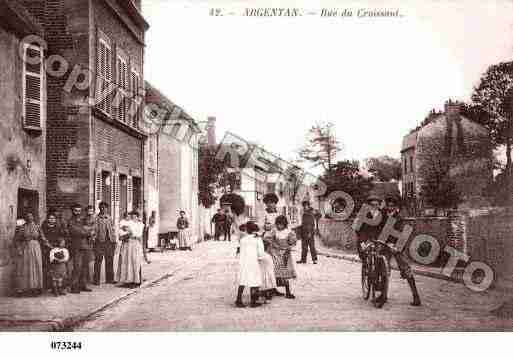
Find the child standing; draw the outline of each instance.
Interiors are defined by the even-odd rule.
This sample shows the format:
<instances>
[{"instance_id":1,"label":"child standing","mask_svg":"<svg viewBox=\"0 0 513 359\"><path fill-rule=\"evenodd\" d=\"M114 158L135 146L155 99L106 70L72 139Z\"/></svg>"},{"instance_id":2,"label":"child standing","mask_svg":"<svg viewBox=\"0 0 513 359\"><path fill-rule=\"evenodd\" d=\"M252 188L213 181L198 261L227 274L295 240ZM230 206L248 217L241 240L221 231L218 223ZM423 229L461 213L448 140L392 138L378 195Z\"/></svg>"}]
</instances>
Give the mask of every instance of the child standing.
<instances>
[{"instance_id":1,"label":"child standing","mask_svg":"<svg viewBox=\"0 0 513 359\"><path fill-rule=\"evenodd\" d=\"M50 273L52 281L52 289L55 296L64 295L66 294L64 290L63 284L67 274L67 268L66 264L69 259L69 253L65 246L65 238L59 238L58 243L58 247L53 248L50 252L49 256L50 258Z\"/></svg>"},{"instance_id":2,"label":"child standing","mask_svg":"<svg viewBox=\"0 0 513 359\"><path fill-rule=\"evenodd\" d=\"M254 222L250 221L246 225L246 234L241 233L240 244L239 273L239 283L237 297L235 304L238 307L245 307L242 301L242 297L245 287L250 287L250 294L251 300L250 307L257 307L262 304L257 303L258 295L258 290L262 283L262 272L260 267L259 260L263 258L264 254L263 242L257 235L259 228Z\"/></svg>"}]
</instances>

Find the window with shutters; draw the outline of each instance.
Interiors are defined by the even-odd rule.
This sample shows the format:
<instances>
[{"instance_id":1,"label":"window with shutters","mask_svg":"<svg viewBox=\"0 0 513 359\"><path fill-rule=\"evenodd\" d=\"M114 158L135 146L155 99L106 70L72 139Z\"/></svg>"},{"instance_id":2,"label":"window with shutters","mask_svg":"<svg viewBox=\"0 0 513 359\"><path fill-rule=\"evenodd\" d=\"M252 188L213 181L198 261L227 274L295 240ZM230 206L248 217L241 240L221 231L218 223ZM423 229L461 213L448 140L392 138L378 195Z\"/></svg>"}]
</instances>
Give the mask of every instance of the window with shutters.
<instances>
[{"instance_id":1,"label":"window with shutters","mask_svg":"<svg viewBox=\"0 0 513 359\"><path fill-rule=\"evenodd\" d=\"M131 93L132 95L130 103L130 108L131 126L138 128L138 124L140 119L141 113L141 106L142 92L140 86L141 86L140 81L140 75L136 70L132 69L131 72Z\"/></svg>"},{"instance_id":2,"label":"window with shutters","mask_svg":"<svg viewBox=\"0 0 513 359\"><path fill-rule=\"evenodd\" d=\"M44 112L43 95L43 87L44 76L43 63L43 52L41 48L30 44L24 44L23 73L23 80L22 115L24 128L30 130L41 130Z\"/></svg>"},{"instance_id":3,"label":"window with shutters","mask_svg":"<svg viewBox=\"0 0 513 359\"><path fill-rule=\"evenodd\" d=\"M97 54L97 59L96 92L96 107L108 115L112 115L112 108L113 90L116 88L112 82L112 51L107 38L103 35L98 39Z\"/></svg>"},{"instance_id":4,"label":"window with shutters","mask_svg":"<svg viewBox=\"0 0 513 359\"><path fill-rule=\"evenodd\" d=\"M128 123L128 115L127 117L129 103L128 96L129 89L128 68L127 62L126 58L122 54L122 50L118 49L117 53L116 62L116 82L117 92L116 97L114 103L114 108L115 118L119 121L124 123Z\"/></svg>"}]
</instances>

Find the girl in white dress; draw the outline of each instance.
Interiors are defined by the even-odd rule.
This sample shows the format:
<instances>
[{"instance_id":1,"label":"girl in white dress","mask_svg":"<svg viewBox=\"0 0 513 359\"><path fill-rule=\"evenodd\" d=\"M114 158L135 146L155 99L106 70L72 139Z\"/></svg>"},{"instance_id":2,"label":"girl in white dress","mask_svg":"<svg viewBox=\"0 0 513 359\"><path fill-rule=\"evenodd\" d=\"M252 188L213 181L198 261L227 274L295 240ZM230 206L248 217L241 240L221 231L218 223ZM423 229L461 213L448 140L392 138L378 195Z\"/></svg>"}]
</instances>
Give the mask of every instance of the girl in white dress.
<instances>
[{"instance_id":1,"label":"girl in white dress","mask_svg":"<svg viewBox=\"0 0 513 359\"><path fill-rule=\"evenodd\" d=\"M240 248L238 286L237 298L235 304L238 307L246 307L242 301L242 297L245 287L249 287L251 300L250 307L257 307L262 304L257 303L258 295L258 290L262 283L262 274L259 262L264 256L263 242L258 236L258 225L251 221L246 223L246 231L247 233L240 238Z\"/></svg>"}]
</instances>

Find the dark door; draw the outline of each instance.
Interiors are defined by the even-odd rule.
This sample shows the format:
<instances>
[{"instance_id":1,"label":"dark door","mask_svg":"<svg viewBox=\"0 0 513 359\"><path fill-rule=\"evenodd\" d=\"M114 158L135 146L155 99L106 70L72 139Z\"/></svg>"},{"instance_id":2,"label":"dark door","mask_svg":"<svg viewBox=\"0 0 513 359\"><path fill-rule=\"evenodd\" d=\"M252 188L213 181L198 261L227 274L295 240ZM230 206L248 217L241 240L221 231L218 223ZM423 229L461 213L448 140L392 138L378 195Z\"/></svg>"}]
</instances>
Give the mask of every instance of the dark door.
<instances>
[{"instance_id":1,"label":"dark door","mask_svg":"<svg viewBox=\"0 0 513 359\"><path fill-rule=\"evenodd\" d=\"M120 190L119 209L120 213L119 214L119 218L123 218L123 214L127 213L128 208L127 193L127 176L120 173L119 178L120 183L119 192Z\"/></svg>"},{"instance_id":2,"label":"dark door","mask_svg":"<svg viewBox=\"0 0 513 359\"><path fill-rule=\"evenodd\" d=\"M136 209L142 213L143 208L142 207L142 183L141 178L137 177L133 177L132 180L133 184L132 186L133 194L132 199L133 197L133 208Z\"/></svg>"},{"instance_id":3,"label":"dark door","mask_svg":"<svg viewBox=\"0 0 513 359\"><path fill-rule=\"evenodd\" d=\"M18 201L17 214L17 218L24 218L24 216L27 212L31 212L34 216L35 220L38 222L40 221L39 214L39 193L36 191L24 189L19 188L18 191Z\"/></svg>"}]
</instances>

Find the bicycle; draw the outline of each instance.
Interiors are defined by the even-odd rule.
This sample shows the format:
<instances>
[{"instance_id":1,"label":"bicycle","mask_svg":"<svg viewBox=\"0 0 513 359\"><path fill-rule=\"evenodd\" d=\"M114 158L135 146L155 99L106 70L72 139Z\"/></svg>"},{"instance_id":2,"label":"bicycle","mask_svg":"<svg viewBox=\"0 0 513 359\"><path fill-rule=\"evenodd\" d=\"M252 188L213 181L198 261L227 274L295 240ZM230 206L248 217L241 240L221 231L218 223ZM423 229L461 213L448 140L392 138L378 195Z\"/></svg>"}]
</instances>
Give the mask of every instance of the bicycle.
<instances>
[{"instance_id":1,"label":"bicycle","mask_svg":"<svg viewBox=\"0 0 513 359\"><path fill-rule=\"evenodd\" d=\"M376 300L376 292L380 292L380 295L386 300L388 294L390 281L390 265L385 255L381 253L381 246L387 244L380 242L371 242L362 249L364 255L362 259L362 269L361 278L362 292L364 300L368 300L370 298L376 308L380 304Z\"/></svg>"}]
</instances>

